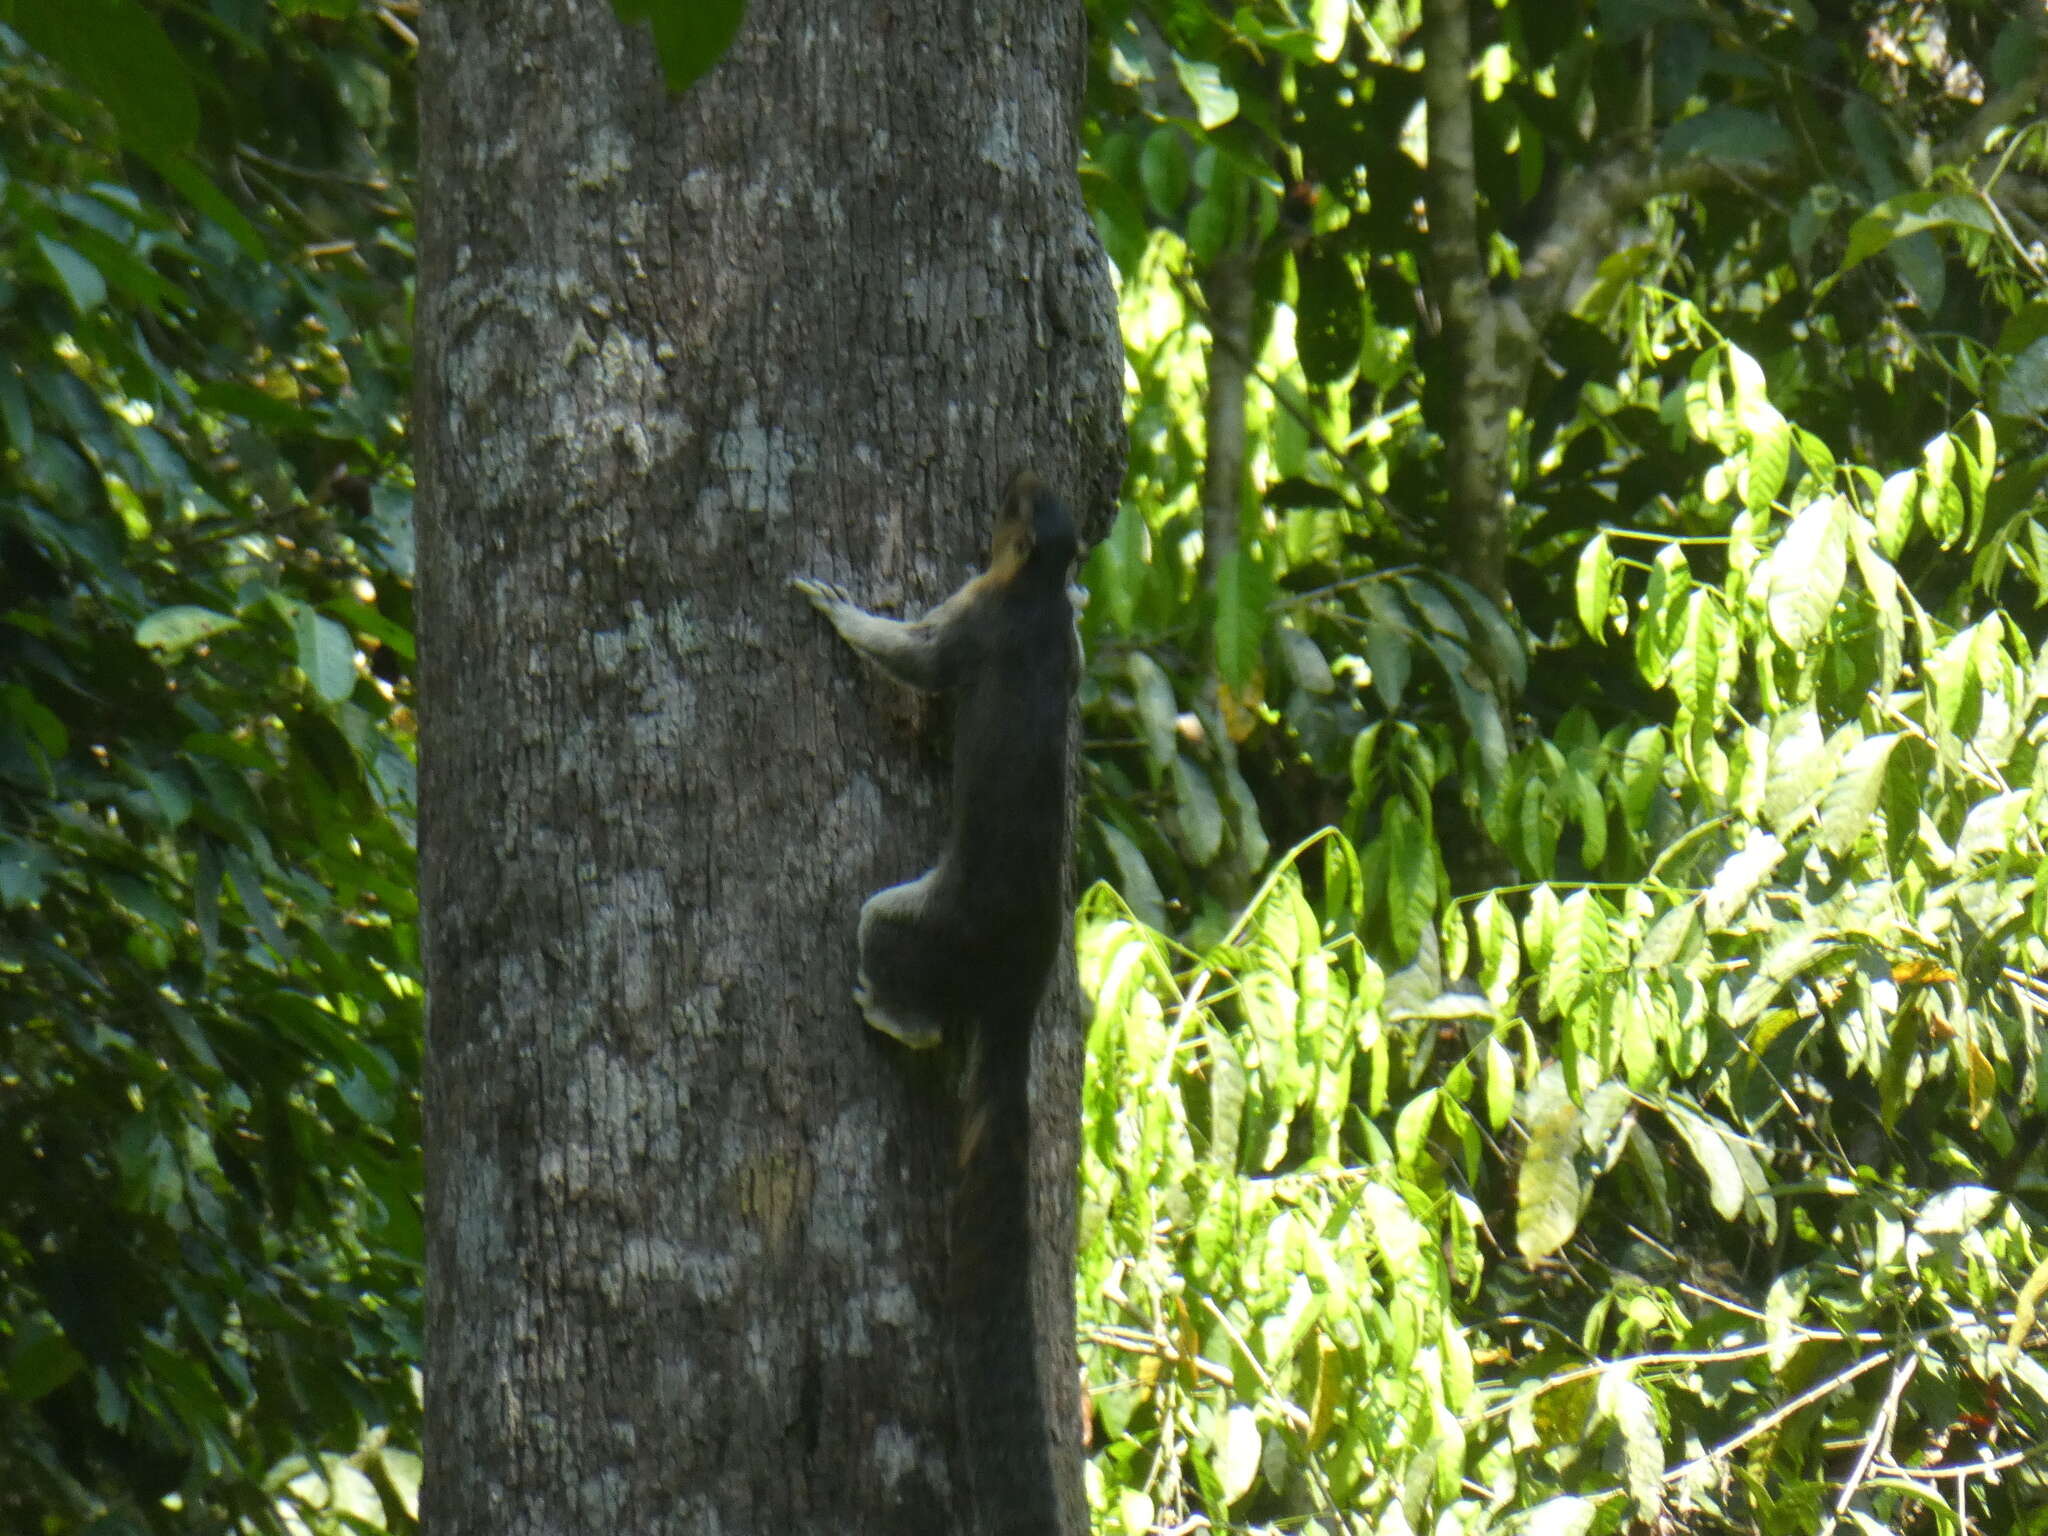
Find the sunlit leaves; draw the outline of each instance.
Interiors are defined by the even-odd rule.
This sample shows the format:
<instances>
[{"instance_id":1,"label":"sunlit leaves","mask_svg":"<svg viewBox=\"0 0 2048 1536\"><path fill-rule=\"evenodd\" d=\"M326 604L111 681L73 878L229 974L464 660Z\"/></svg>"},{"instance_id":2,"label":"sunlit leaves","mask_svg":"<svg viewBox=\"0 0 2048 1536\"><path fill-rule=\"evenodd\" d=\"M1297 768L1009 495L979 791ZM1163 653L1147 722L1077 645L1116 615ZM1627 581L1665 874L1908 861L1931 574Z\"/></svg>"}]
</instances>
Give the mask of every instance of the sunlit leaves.
<instances>
[{"instance_id":1,"label":"sunlit leaves","mask_svg":"<svg viewBox=\"0 0 2048 1536\"><path fill-rule=\"evenodd\" d=\"M1547 1258L1565 1245L1576 1230L1583 1192L1576 1166L1582 1113L1566 1091L1563 1073L1555 1064L1537 1078L1524 1113L1529 1135L1517 1183L1516 1241L1523 1258L1533 1261Z\"/></svg>"},{"instance_id":2,"label":"sunlit leaves","mask_svg":"<svg viewBox=\"0 0 2048 1536\"><path fill-rule=\"evenodd\" d=\"M1848 517L1846 505L1840 498L1830 497L1811 504L1796 517L1766 564L1765 593L1771 626L1778 639L1796 651L1816 641L1831 616L1846 576Z\"/></svg>"},{"instance_id":3,"label":"sunlit leaves","mask_svg":"<svg viewBox=\"0 0 2048 1536\"><path fill-rule=\"evenodd\" d=\"M1976 416L1892 476L1851 466L1771 407L1762 370L1734 351L1694 375L1691 427L1750 481L1728 542L1660 540L1617 525L1591 539L1577 566L1581 625L1596 632L1626 615L1636 669L1672 722L1600 725L1581 707L1515 749L1482 804L1487 832L1535 881L1443 902L1433 800L1442 756L1411 723L1379 720L1357 731L1346 758L1359 846L1327 838L1320 926L1276 923L1314 888L1285 881L1257 900L1226 948L1203 957L1206 1067L1180 1076L1186 1119L1227 1162L1168 1180L1203 1204L1172 1267L1199 1280L1242 1337L1274 1337L1293 1303L1259 1244L1229 1259L1216 1246L1258 1199L1328 1211L1322 1242L1388 1282L1367 1304L1380 1354L1355 1360L1342 1333L1263 1366L1308 1437L1278 1441L1267 1428L1244 1509L1308 1467L1369 1510L1442 1512L1481 1468L1520 1502L1508 1529L1585 1529L1601 1506L1564 1491L1594 1475L1653 1523L1704 1485L1671 1469L1719 1436L1745 1474L1832 1487L1807 1445L1743 1440L1729 1401L1783 1402L1787 1375L1840 1344L1839 1326L1951 1355L1950 1308L1982 1321L2035 1262L2023 1221L1986 1235L2006 1205L1972 1201L1924 1163L1924 1144L1970 1168L2013 1110L2012 1063L2036 1059L2045 998L2015 1008L1988 955L2047 960L2037 762L2048 698L2034 650L2006 615L1930 611L1903 577L1929 549L1981 539L1995 447ZM1428 1333L1445 1307L1484 1339L1500 1307L1576 1331L1602 1371L1507 1332L1537 1357L1473 1386L1510 1409L1496 1443L1467 1416L1447 1432ZM1401 656L1455 643L1467 677L1502 685L1493 639L1453 590L1405 576L1360 583L1359 609ZM1195 1403L1159 1404L1210 1468L1228 1452L1229 1402L1197 1391ZM1399 1445L1348 1438L1331 1380L1411 1414ZM1345 1002L1348 936L1400 970ZM1812 1525L1796 1503L1753 1503L1742 1518L1778 1536ZM1305 1144L1365 1186L1353 1204L1329 1206L1324 1162L1294 1163ZM1710 1284L1669 1278L1664 1249L1713 1266L1750 1255ZM1816 1401L1814 1422L1853 1437L1869 1412ZM1822 1262L1782 1274L1771 1267L1789 1229ZM1963 1240L2001 1277L1987 1289L1950 1259ZM1174 1016L1186 972L1130 1018ZM1465 1300L1444 1300L1430 1254L1449 1254ZM1147 1102L1146 1156L1172 1145ZM1311 675L1277 644L1273 653L1306 694ZM1701 1371L1642 1369L1663 1349ZM1160 1229L1131 1229L1134 1253L1156 1252ZM1512 1251L1467 1243L1475 1219ZM1347 1051L1340 1079L1318 1033ZM1288 1104L1315 1126L1283 1134ZM1923 1309L1906 1279L1946 1298Z\"/></svg>"}]
</instances>

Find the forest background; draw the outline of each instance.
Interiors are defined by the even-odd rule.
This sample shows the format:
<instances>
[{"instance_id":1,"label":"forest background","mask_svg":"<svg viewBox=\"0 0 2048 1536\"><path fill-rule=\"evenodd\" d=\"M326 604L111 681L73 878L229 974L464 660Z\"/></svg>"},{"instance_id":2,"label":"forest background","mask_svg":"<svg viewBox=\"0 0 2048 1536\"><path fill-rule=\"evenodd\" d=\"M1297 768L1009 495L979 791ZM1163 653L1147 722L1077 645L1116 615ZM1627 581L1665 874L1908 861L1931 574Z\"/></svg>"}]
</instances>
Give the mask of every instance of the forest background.
<instances>
[{"instance_id":1,"label":"forest background","mask_svg":"<svg viewBox=\"0 0 2048 1536\"><path fill-rule=\"evenodd\" d=\"M1089 558L1079 952L1093 1011L1083 1134L1080 1302L1097 1530L2008 1532L2048 1531L2048 1389L2035 1318L2048 1278L2043 1201L2048 537L2048 14L2036 5L1640 0L1505 5L1096 1L1082 178L1121 282L1131 463L1116 527ZM0 1332L0 1526L25 1531L411 1530L418 1482L420 992L413 892L409 392L412 0L18 0L0 6Z\"/></svg>"}]
</instances>

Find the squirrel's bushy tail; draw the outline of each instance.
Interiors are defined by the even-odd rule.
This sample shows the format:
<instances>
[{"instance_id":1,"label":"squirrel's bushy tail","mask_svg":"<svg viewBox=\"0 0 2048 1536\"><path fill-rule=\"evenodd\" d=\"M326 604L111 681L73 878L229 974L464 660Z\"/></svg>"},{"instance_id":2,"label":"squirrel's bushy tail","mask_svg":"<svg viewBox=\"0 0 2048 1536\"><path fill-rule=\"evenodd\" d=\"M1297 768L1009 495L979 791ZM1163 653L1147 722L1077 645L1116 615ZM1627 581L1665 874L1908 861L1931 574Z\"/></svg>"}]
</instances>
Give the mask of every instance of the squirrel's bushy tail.
<instances>
[{"instance_id":1,"label":"squirrel's bushy tail","mask_svg":"<svg viewBox=\"0 0 2048 1536\"><path fill-rule=\"evenodd\" d=\"M984 1020L969 1048L959 1126L957 1170L950 1221L949 1307L954 1329L955 1392L973 1516L967 1536L1064 1536L1059 1487L1048 1430L1047 1393L1039 1372L1041 1326L1033 1300L1034 1257L1029 1108L1030 1015L1021 1020Z\"/></svg>"}]
</instances>

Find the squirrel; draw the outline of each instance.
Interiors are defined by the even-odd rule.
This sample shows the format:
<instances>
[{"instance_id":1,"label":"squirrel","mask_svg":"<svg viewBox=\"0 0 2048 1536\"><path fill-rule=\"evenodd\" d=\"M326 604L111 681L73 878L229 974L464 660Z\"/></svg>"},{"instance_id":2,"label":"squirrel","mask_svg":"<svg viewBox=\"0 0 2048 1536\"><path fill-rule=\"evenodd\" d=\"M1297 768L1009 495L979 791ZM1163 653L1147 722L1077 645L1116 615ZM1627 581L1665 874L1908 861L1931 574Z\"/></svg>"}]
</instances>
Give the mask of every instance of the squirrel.
<instances>
[{"instance_id":1,"label":"squirrel","mask_svg":"<svg viewBox=\"0 0 2048 1536\"><path fill-rule=\"evenodd\" d=\"M856 1001L868 1025L915 1050L937 1046L950 1030L965 1033L966 1058L951 1207L948 1281L956 1401L978 1536L1057 1536L1062 1518L1031 1291L1032 1243L1028 1077L1032 1027L1069 918L1064 894L1070 710L1081 664L1071 575L1079 545L1065 505L1027 470L1014 477L997 512L989 566L922 618L908 623L866 613L835 585L797 576L790 583L827 617L848 644L893 677L920 690L957 692L951 832L936 868L869 896L859 916Z\"/></svg>"}]
</instances>

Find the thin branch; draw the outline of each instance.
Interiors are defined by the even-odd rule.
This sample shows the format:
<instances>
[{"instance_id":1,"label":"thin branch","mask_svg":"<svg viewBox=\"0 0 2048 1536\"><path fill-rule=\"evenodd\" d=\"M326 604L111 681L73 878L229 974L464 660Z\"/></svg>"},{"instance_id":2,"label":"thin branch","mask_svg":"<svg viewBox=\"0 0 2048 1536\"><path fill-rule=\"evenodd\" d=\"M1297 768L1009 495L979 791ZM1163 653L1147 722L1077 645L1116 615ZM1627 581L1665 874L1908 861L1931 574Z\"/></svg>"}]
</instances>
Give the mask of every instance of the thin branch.
<instances>
[{"instance_id":1,"label":"thin branch","mask_svg":"<svg viewBox=\"0 0 2048 1536\"><path fill-rule=\"evenodd\" d=\"M1205 1296L1202 1303L1239 1350L1260 1380L1262 1392L1274 1402L1282 1422L1299 1440L1302 1456L1302 1466L1323 1502L1333 1511L1337 1508L1335 1497L1308 1438L1312 1425L1308 1414L1274 1391L1272 1380L1248 1344L1212 1298Z\"/></svg>"},{"instance_id":2,"label":"thin branch","mask_svg":"<svg viewBox=\"0 0 2048 1536\"><path fill-rule=\"evenodd\" d=\"M1173 1365L1180 1365L1225 1387L1234 1386L1234 1374L1227 1368L1199 1356L1187 1356L1162 1337L1132 1329L1104 1326L1089 1330L1084 1336L1085 1341L1123 1352L1155 1358Z\"/></svg>"},{"instance_id":3,"label":"thin branch","mask_svg":"<svg viewBox=\"0 0 2048 1536\"><path fill-rule=\"evenodd\" d=\"M1903 1391L1918 1369L1919 1355L1909 1352L1897 1365L1885 1397L1873 1417L1860 1454L1839 1492L1833 1511L1818 1536L1832 1536L1868 1473L1881 1445L1889 1452L1889 1443Z\"/></svg>"},{"instance_id":4,"label":"thin branch","mask_svg":"<svg viewBox=\"0 0 2048 1536\"><path fill-rule=\"evenodd\" d=\"M1767 1354L1772 1347L1767 1341L1721 1350L1650 1353L1597 1362L1536 1380L1537 1396L1580 1381L1595 1379L1617 1369L1633 1370L1686 1365L1713 1365L1753 1358ZM1506 1398L1482 1411L1478 1416L1480 1423L1511 1410L1527 1383L1516 1383Z\"/></svg>"},{"instance_id":5,"label":"thin branch","mask_svg":"<svg viewBox=\"0 0 2048 1536\"><path fill-rule=\"evenodd\" d=\"M1713 157L1696 157L1658 167L1647 150L1637 147L1622 150L1571 177L1560 198L1557 212L1524 256L1514 296L1531 331L1540 333L1563 307L1564 297L1575 274L1610 237L1617 222L1658 198L1691 193L1741 179L1729 164Z\"/></svg>"},{"instance_id":6,"label":"thin branch","mask_svg":"<svg viewBox=\"0 0 2048 1536\"><path fill-rule=\"evenodd\" d=\"M1910 1480L1959 1479L2006 1470L2048 1453L2048 1442L2021 1447L1997 1457L1987 1457L1981 1460L1920 1467L1905 1466L1881 1456L1873 1467L1880 1475L1901 1477Z\"/></svg>"},{"instance_id":7,"label":"thin branch","mask_svg":"<svg viewBox=\"0 0 2048 1536\"><path fill-rule=\"evenodd\" d=\"M1724 1459L1745 1444L1773 1431L1791 1417L1891 1359L1890 1351L1881 1351L1866 1357L1854 1365L1802 1392L1756 1420L1721 1444L1667 1472L1663 1478L1666 1483L1681 1482L1700 1470Z\"/></svg>"},{"instance_id":8,"label":"thin branch","mask_svg":"<svg viewBox=\"0 0 2048 1536\"><path fill-rule=\"evenodd\" d=\"M408 46L416 49L418 45L418 36L414 30L398 17L394 8L389 3L377 6L376 13L377 19L396 35Z\"/></svg>"}]
</instances>

